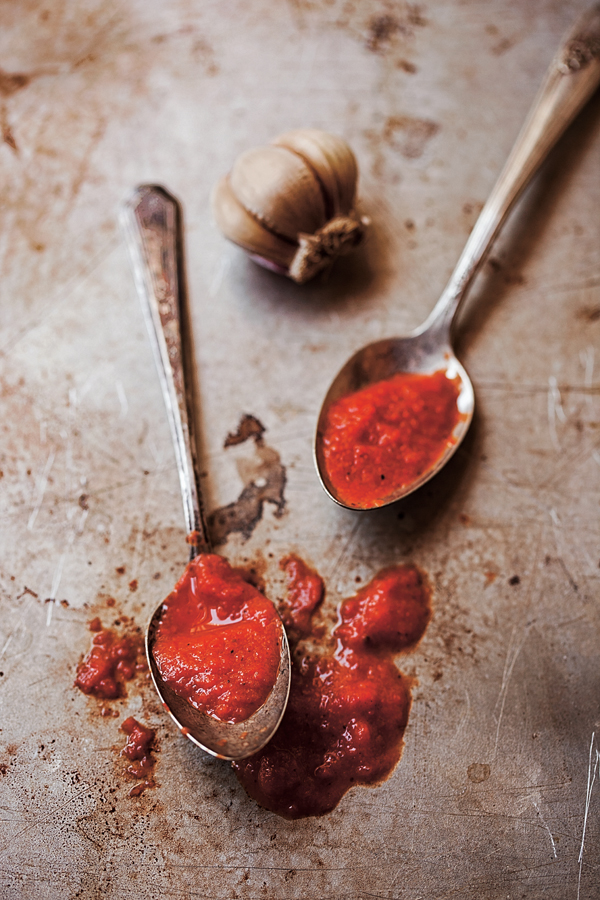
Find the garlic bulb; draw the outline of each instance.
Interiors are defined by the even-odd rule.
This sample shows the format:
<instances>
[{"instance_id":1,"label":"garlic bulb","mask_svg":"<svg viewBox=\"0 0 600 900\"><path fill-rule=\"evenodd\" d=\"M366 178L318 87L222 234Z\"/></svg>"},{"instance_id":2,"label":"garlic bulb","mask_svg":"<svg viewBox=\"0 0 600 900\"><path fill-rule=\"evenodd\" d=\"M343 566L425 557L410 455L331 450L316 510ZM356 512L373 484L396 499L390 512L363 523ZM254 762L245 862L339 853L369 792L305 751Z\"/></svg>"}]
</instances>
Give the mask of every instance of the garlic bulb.
<instances>
[{"instance_id":1,"label":"garlic bulb","mask_svg":"<svg viewBox=\"0 0 600 900\"><path fill-rule=\"evenodd\" d=\"M212 207L217 225L226 237L250 253L254 260L303 284L339 256L348 253L361 242L368 220L357 216L354 207L358 170L354 155L344 139L316 129L298 129L278 136L270 145L249 150L238 158L229 174L220 180L213 192Z\"/></svg>"}]
</instances>

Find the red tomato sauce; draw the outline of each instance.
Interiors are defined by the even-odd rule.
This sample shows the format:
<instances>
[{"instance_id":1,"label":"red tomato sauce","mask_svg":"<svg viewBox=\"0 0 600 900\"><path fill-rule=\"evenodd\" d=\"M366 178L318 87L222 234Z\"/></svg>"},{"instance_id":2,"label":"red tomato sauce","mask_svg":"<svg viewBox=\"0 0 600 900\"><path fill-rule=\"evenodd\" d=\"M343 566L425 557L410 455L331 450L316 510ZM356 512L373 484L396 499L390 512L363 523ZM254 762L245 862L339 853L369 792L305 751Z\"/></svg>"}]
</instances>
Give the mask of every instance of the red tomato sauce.
<instances>
[{"instance_id":1,"label":"red tomato sauce","mask_svg":"<svg viewBox=\"0 0 600 900\"><path fill-rule=\"evenodd\" d=\"M153 648L153 655L162 677L179 695L187 699L197 708L222 721L237 722L245 720L265 702L276 678L280 661L279 622L274 605L245 579L242 572L231 567L226 560L216 554L201 554L189 563L182 577L165 601Z\"/></svg>"},{"instance_id":2,"label":"red tomato sauce","mask_svg":"<svg viewBox=\"0 0 600 900\"><path fill-rule=\"evenodd\" d=\"M448 447L454 443L452 435L454 428L463 417L457 406L459 387L458 379L450 380L442 370L432 374L401 373L341 398L332 404L327 412L323 440L325 470L339 498L348 506L361 508L367 505L384 503L400 489L410 484L432 468Z\"/></svg>"},{"instance_id":3,"label":"red tomato sauce","mask_svg":"<svg viewBox=\"0 0 600 900\"><path fill-rule=\"evenodd\" d=\"M79 665L76 674L75 685L85 693L101 699L110 700L125 696L125 683L133 678L139 668L138 659L142 653L142 642L141 637L128 635L119 636L113 629L103 629L99 618L95 618L89 624L90 630L95 632L90 650Z\"/></svg>"},{"instance_id":4,"label":"red tomato sauce","mask_svg":"<svg viewBox=\"0 0 600 900\"><path fill-rule=\"evenodd\" d=\"M139 796L146 788L155 786L153 772L156 760L152 755L153 749L151 745L155 738L155 730L146 727L130 716L124 720L119 728L128 735L126 746L121 750L121 755L132 762L127 768L127 772L131 777L140 780L140 784L134 786L129 793L130 797Z\"/></svg>"},{"instance_id":5,"label":"red tomato sauce","mask_svg":"<svg viewBox=\"0 0 600 900\"><path fill-rule=\"evenodd\" d=\"M400 566L384 570L354 596L341 602L338 623L331 636L334 645L320 655L302 652L297 644L293 660L291 693L288 706L279 729L266 747L255 755L232 765L247 793L263 807L289 819L325 814L333 809L348 789L358 784L374 784L386 778L398 762L411 703L410 684L393 663L393 654L413 647L423 634L430 618L430 591L421 572L413 566ZM283 615L307 625L302 636L315 638L322 632L311 621L324 591L320 577L293 556L283 562L290 584ZM316 579L321 582L317 592Z\"/></svg>"},{"instance_id":6,"label":"red tomato sauce","mask_svg":"<svg viewBox=\"0 0 600 900\"><path fill-rule=\"evenodd\" d=\"M286 572L288 583L288 596L281 611L281 616L291 641L309 635L311 631L313 614L320 604L324 595L324 588L322 578L295 555L291 555L280 561L280 567Z\"/></svg>"}]
</instances>

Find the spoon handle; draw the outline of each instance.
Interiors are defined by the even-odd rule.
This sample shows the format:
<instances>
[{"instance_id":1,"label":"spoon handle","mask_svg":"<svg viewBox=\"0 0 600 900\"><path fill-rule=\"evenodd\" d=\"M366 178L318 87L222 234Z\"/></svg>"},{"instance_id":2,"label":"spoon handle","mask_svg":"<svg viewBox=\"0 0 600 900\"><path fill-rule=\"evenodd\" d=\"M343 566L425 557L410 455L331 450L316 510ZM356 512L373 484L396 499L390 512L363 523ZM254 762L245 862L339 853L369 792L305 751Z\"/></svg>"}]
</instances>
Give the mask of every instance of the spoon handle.
<instances>
[{"instance_id":1,"label":"spoon handle","mask_svg":"<svg viewBox=\"0 0 600 900\"><path fill-rule=\"evenodd\" d=\"M430 329L438 331L449 339L451 325L461 302L486 257L488 250L516 200L555 144L600 83L600 4L596 3L581 16L574 27L564 39L553 61L510 155L472 231L460 258L441 297L419 332Z\"/></svg>"},{"instance_id":2,"label":"spoon handle","mask_svg":"<svg viewBox=\"0 0 600 900\"><path fill-rule=\"evenodd\" d=\"M197 454L192 427L191 376L186 390L186 371L190 374L191 350L189 336L186 330L180 211L178 202L165 189L155 185L143 185L138 188L123 208L122 221L132 261L134 276L155 358L173 440L182 496L186 528L194 536L190 551L193 559L199 552L210 552L210 543L203 514L197 467Z\"/></svg>"}]
</instances>

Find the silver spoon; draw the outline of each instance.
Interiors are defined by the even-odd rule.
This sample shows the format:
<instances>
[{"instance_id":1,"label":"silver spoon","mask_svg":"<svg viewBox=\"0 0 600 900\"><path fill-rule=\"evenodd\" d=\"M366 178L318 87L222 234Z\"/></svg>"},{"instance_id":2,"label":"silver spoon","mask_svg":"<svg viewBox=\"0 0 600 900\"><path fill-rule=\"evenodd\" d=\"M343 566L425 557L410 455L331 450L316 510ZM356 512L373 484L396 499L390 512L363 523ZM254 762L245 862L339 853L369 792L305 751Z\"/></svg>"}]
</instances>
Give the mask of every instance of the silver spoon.
<instances>
[{"instance_id":1,"label":"silver spoon","mask_svg":"<svg viewBox=\"0 0 600 900\"><path fill-rule=\"evenodd\" d=\"M131 256L135 280L151 340L173 440L181 488L186 526L192 541L190 556L212 552L202 508L197 465L197 453L192 429L191 360L191 337L186 315L182 257L181 217L178 202L160 186L146 185L137 189L122 210L122 222ZM286 634L280 619L280 663L275 683L265 703L247 720L233 724L220 721L198 710L178 695L163 680L153 657L153 645L162 610L162 602L151 618L146 635L146 651L152 679L163 705L181 731L195 744L214 756L230 760L242 759L258 751L269 741L281 721L287 702L290 684L290 656Z\"/></svg>"},{"instance_id":2,"label":"silver spoon","mask_svg":"<svg viewBox=\"0 0 600 900\"><path fill-rule=\"evenodd\" d=\"M315 460L321 483L331 498L341 506L354 509L372 509L387 505L413 492L431 478L445 465L467 433L474 412L474 391L466 371L454 354L451 343L453 323L460 305L511 208L558 139L596 89L600 80L600 4L595 4L579 20L564 40L550 67L542 86L505 166L473 229L449 282L427 320L415 331L404 337L384 339L370 344L355 353L336 376L325 398L318 420L315 441ZM458 379L459 391L457 403L461 418L453 433L453 442L435 464L412 482L381 501L368 501L351 506L341 499L327 473L324 459L323 436L329 407L337 400L370 384L389 378L398 373L431 373L445 369L449 378Z\"/></svg>"}]
</instances>

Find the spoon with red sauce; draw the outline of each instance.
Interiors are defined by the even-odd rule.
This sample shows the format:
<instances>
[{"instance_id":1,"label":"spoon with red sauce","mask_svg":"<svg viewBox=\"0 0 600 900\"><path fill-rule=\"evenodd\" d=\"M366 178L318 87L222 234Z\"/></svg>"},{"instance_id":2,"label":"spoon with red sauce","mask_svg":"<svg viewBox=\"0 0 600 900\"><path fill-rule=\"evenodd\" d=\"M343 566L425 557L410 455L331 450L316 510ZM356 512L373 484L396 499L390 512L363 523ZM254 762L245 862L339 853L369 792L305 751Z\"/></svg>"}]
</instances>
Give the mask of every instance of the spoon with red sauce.
<instances>
[{"instance_id":1,"label":"spoon with red sauce","mask_svg":"<svg viewBox=\"0 0 600 900\"><path fill-rule=\"evenodd\" d=\"M152 344L174 445L190 549L190 562L172 592L157 608L146 631L146 651L153 683L166 710L183 733L206 752L228 760L240 760L260 750L271 739L285 711L290 687L290 652L283 624L273 604L248 582L242 571L232 568L226 560L212 552L203 513L192 422L191 332L188 321L184 290L181 217L178 202L160 186L148 185L138 188L123 209L122 219L133 265L135 279Z\"/></svg>"},{"instance_id":2,"label":"spoon with red sauce","mask_svg":"<svg viewBox=\"0 0 600 900\"><path fill-rule=\"evenodd\" d=\"M361 510L381 508L415 491L443 467L465 437L473 416L475 399L471 380L452 350L452 326L461 303L487 255L491 245L513 205L556 142L600 83L600 4L595 4L581 17L561 45L508 160L473 229L446 288L425 323L406 337L384 339L370 344L353 355L336 376L326 396L318 420L315 442L315 460L321 483L331 498L343 507Z\"/></svg>"}]
</instances>

